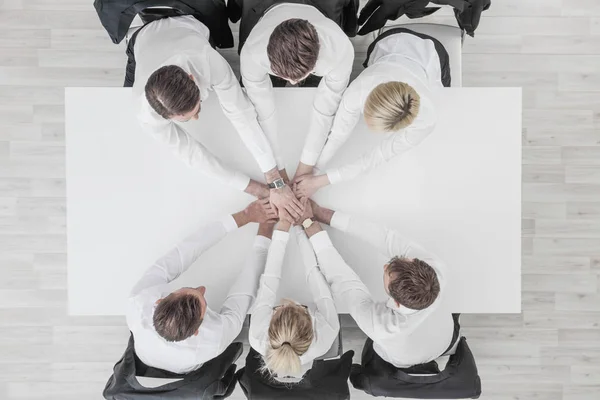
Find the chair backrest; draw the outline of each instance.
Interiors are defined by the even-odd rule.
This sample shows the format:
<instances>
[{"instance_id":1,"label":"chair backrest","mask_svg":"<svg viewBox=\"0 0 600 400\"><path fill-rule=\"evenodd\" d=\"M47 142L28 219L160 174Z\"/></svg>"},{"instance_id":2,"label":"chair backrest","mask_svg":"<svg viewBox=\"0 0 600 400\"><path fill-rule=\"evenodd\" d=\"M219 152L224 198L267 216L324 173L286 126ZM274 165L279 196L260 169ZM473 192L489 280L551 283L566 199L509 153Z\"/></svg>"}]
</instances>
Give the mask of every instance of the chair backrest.
<instances>
[{"instance_id":1,"label":"chair backrest","mask_svg":"<svg viewBox=\"0 0 600 400\"><path fill-rule=\"evenodd\" d=\"M382 396L394 398L456 399L477 398L481 395L481 382L473 355L463 336L460 340L455 354L451 355L449 360L443 371L438 372L436 363L432 362L406 369L398 368L382 359L373 349L373 342L369 339L365 345L362 357L362 364L353 366L350 380L354 387L374 396Z\"/></svg>"},{"instance_id":2,"label":"chair backrest","mask_svg":"<svg viewBox=\"0 0 600 400\"><path fill-rule=\"evenodd\" d=\"M379 35L396 28L403 28L412 30L416 32L430 36L438 40L444 47L448 53L452 80L452 87L462 87L462 46L464 39L464 31L458 27L449 25L429 23L403 23L401 24L392 24L385 26L379 30Z\"/></svg>"}]
</instances>

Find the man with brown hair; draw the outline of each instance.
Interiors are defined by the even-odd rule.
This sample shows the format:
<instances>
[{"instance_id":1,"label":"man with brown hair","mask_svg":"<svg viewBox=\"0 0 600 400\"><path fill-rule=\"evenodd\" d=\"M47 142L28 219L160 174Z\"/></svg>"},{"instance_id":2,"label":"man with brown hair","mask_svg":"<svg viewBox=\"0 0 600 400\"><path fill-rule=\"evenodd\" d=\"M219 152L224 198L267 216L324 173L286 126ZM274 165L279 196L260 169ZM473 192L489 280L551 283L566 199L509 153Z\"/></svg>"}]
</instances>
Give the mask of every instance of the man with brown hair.
<instances>
[{"instance_id":1,"label":"man with brown hair","mask_svg":"<svg viewBox=\"0 0 600 400\"><path fill-rule=\"evenodd\" d=\"M149 268L133 288L128 303L126 315L129 328L135 338L135 354L146 365L177 373L185 373L195 370L224 351L233 341L240 332L247 313L256 295L260 276L263 272L277 214L269 204L268 199L254 201L244 210L204 226L183 241ZM251 254L231 288L219 312L211 310L204 296L206 291L204 286L183 288L172 291L168 284L183 273L207 250L232 231L251 222L260 223Z\"/></svg>"},{"instance_id":2,"label":"man with brown hair","mask_svg":"<svg viewBox=\"0 0 600 400\"><path fill-rule=\"evenodd\" d=\"M307 140L315 140L328 134L343 93L348 84L353 65L354 48L343 30L333 21L321 13L317 8L307 4L279 3L267 10L257 24L253 27L242 48L240 58L242 80L250 99L255 106L260 124L268 137L276 137L278 129L285 129L278 125L273 86L284 87L287 83L303 86L316 86L316 81L320 80L315 96L309 124ZM296 175L307 173L303 169L303 165L313 166L319 155L304 151Z\"/></svg>"},{"instance_id":3,"label":"man with brown hair","mask_svg":"<svg viewBox=\"0 0 600 400\"><path fill-rule=\"evenodd\" d=\"M320 207L311 201L310 212L313 216L302 223L315 251L321 270L329 283L336 301L346 304L357 324L373 342L374 351L384 360L399 368L425 363L451 352L458 339L452 315L439 307L443 297L445 285L445 267L443 262L414 242L401 237L396 231L380 227L339 212ZM332 244L326 231L322 230L320 223L324 223L365 240L390 259L383 267L383 277L384 289L390 297L386 303L376 303L367 288L356 273L348 266Z\"/></svg>"},{"instance_id":4,"label":"man with brown hair","mask_svg":"<svg viewBox=\"0 0 600 400\"><path fill-rule=\"evenodd\" d=\"M269 197L272 204L279 212L281 217L291 220L300 217L301 205L284 181L287 177L282 159L278 157L277 136L266 137L258 121L255 109L241 89L240 85L227 61L210 46L208 28L192 16L179 16L156 20L145 25L136 32L129 43L128 53L133 59L134 78L133 91L140 123L144 129L166 145L189 166L197 168L205 174L256 197ZM183 123L197 119L201 109L201 103L207 99L211 90L218 96L222 109L259 165L265 176L268 186L253 180L243 173L229 169L183 128Z\"/></svg>"}]
</instances>

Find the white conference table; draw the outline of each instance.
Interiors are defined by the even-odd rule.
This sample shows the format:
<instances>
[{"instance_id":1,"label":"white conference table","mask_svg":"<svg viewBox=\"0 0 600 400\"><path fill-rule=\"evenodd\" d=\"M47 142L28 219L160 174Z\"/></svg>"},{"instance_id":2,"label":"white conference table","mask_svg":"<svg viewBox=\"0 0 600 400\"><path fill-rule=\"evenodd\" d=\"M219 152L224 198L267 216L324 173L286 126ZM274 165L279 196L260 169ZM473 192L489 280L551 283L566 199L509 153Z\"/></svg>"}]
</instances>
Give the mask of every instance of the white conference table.
<instances>
[{"instance_id":1,"label":"white conference table","mask_svg":"<svg viewBox=\"0 0 600 400\"><path fill-rule=\"evenodd\" d=\"M435 131L421 145L384 166L353 181L325 188L315 195L315 200L325 206L395 228L437 254L448 266L449 284L443 307L452 312L473 313L518 313L521 305L521 90L514 88L454 88L442 90L438 97L439 121ZM68 274L69 314L74 315L122 315L129 291L146 268L183 238L205 223L244 208L253 198L206 177L199 171L189 168L139 127L132 109L131 90L126 88L66 88ZM206 253L184 274L172 283L174 287L205 285L208 304L214 309L218 309L250 250L257 226L252 224L230 234ZM260 170L219 107L214 93L204 104L199 120L186 123L187 130L227 163L260 180ZM280 140L289 175L293 175L304 142L314 89L287 88L276 91L281 130ZM329 228L334 244L348 263L361 277L376 299L387 299L382 284L382 268L387 260L367 244ZM279 295L306 303L310 300L295 239L289 241ZM361 120L350 140L331 163L335 165L352 159L381 140L381 136L368 131ZM345 304L338 304L338 313L348 313Z\"/></svg>"}]
</instances>

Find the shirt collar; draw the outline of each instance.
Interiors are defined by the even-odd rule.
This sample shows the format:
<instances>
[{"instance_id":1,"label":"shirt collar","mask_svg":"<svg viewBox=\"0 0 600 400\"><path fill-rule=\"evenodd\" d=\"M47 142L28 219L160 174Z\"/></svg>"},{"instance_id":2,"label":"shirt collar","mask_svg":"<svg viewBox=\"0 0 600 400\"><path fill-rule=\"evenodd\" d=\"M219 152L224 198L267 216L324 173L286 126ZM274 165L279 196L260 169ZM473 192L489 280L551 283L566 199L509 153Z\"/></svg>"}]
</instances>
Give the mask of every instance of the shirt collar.
<instances>
[{"instance_id":1,"label":"shirt collar","mask_svg":"<svg viewBox=\"0 0 600 400\"><path fill-rule=\"evenodd\" d=\"M401 305L397 306L395 301L391 298L389 298L386 304L387 307L392 309L393 311L403 315L411 315L416 313L420 310L414 310L407 307Z\"/></svg>"}]
</instances>

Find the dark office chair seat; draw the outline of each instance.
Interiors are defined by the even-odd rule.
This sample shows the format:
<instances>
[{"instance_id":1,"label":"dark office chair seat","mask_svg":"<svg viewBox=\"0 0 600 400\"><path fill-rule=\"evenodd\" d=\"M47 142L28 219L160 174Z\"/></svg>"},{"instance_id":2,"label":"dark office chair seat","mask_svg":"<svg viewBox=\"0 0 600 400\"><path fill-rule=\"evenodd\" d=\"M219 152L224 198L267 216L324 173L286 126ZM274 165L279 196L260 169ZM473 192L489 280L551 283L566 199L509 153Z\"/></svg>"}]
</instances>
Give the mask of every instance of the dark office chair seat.
<instances>
[{"instance_id":1,"label":"dark office chair seat","mask_svg":"<svg viewBox=\"0 0 600 400\"><path fill-rule=\"evenodd\" d=\"M352 365L353 351L348 351L339 358L330 360L315 360L311 368L299 383L283 383L273 379L267 372L262 372L263 360L260 354L251 348L246 360L246 365L235 374L244 393L249 400L346 400L350 399L348 380Z\"/></svg>"},{"instance_id":2,"label":"dark office chair seat","mask_svg":"<svg viewBox=\"0 0 600 400\"><path fill-rule=\"evenodd\" d=\"M449 360L443 371L439 371L436 361L407 368L398 368L382 359L373 349L373 341L368 339L364 347L361 365L353 364L350 380L354 387L374 396L381 396L395 398L442 399L454 399L479 398L481 391L481 383L474 358L465 338L463 336L458 343L455 353L451 355Z\"/></svg>"},{"instance_id":3,"label":"dark office chair seat","mask_svg":"<svg viewBox=\"0 0 600 400\"><path fill-rule=\"evenodd\" d=\"M235 375L236 369L235 361L239 358L243 351L242 343L232 343L225 351L215 358L205 363L198 370L185 374L178 374L145 365L135 354L133 334L131 336L123 357L115 364L112 375L109 379L103 392L104 398L108 400L176 400L202 400L223 399L230 396L236 385ZM165 379L165 384L155 387L146 387L141 384L137 377Z\"/></svg>"}]
</instances>

